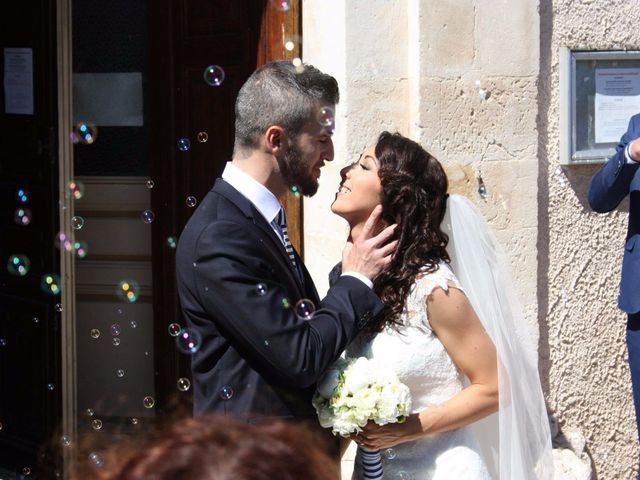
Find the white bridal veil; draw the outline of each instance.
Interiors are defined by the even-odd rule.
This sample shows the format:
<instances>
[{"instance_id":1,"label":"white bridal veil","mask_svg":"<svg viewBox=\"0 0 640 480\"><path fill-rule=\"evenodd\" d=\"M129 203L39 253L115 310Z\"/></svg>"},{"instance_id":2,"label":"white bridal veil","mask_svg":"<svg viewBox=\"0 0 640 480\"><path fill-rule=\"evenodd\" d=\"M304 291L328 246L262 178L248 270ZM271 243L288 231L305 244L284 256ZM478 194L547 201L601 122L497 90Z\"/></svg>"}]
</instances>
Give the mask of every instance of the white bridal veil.
<instances>
[{"instance_id":1,"label":"white bridal veil","mask_svg":"<svg viewBox=\"0 0 640 480\"><path fill-rule=\"evenodd\" d=\"M500 411L474 425L486 460L493 474L502 480L517 479L521 480L538 479L544 480L553 478L553 465L549 424L537 367L537 353L532 343L522 307L517 297L506 259L502 250L490 231L482 215L468 199L459 195L450 195L447 204L446 213L442 226L449 239L447 250L451 258L451 266L484 327L496 346L498 360Z\"/></svg>"}]
</instances>

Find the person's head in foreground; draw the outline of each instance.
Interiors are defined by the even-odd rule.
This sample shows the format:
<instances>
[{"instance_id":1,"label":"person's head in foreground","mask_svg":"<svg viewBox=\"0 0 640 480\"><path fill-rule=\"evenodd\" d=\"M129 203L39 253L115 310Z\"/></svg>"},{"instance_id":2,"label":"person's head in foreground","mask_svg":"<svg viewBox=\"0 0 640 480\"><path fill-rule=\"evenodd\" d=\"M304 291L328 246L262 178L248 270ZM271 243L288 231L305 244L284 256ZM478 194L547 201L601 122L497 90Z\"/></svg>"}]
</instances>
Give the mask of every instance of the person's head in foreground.
<instances>
[{"instance_id":1,"label":"person's head in foreground","mask_svg":"<svg viewBox=\"0 0 640 480\"><path fill-rule=\"evenodd\" d=\"M320 449L322 442L303 426L277 421L261 425L246 424L224 417L197 417L177 422L161 435L150 441L126 450L120 447L104 453L102 466L89 465L75 476L76 480L91 478L102 480L282 480L335 480L338 476L336 462Z\"/></svg>"},{"instance_id":2,"label":"person's head in foreground","mask_svg":"<svg viewBox=\"0 0 640 480\"><path fill-rule=\"evenodd\" d=\"M376 322L370 322L369 332L379 331L385 324L397 322L404 307L411 286L419 271L433 272L440 261L450 261L446 249L448 239L441 229L441 223L445 214L447 197L448 181L441 164L417 143L397 133L382 132L375 144L365 149L357 162L341 170L342 181L331 210L349 222L352 237L357 238L372 210L380 203L383 208L382 218L386 224L397 223L396 235L398 245L390 267L375 280L376 291L387 306L384 315Z\"/></svg>"}]
</instances>

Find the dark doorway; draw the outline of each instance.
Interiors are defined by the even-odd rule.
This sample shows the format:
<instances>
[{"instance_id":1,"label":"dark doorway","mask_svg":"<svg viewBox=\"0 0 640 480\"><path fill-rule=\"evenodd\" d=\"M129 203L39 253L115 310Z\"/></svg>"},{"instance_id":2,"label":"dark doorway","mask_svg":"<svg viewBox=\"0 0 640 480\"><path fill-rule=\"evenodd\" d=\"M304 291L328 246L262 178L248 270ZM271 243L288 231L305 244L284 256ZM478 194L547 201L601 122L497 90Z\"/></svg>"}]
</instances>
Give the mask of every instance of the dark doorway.
<instances>
[{"instance_id":1,"label":"dark doorway","mask_svg":"<svg viewBox=\"0 0 640 480\"><path fill-rule=\"evenodd\" d=\"M61 404L60 337L60 313L55 306L60 303L58 271L59 262L53 239L58 227L58 190L56 62L55 47L56 43L55 2L51 0L30 1L28 7L19 2L3 3L0 18L0 46L3 54L2 71L4 91L0 98L0 260L0 405L0 477L7 478L36 474L38 450L49 438L60 419Z\"/></svg>"}]
</instances>

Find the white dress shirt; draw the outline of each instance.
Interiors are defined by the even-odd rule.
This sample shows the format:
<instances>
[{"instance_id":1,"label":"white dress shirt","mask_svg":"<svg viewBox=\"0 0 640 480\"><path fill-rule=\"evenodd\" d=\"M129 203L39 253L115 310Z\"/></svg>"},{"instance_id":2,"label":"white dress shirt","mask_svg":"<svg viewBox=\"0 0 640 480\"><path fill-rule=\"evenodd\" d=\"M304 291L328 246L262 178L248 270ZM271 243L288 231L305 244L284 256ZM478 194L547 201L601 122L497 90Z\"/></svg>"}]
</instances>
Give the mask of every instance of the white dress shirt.
<instances>
[{"instance_id":1,"label":"white dress shirt","mask_svg":"<svg viewBox=\"0 0 640 480\"><path fill-rule=\"evenodd\" d=\"M276 225L275 220L282 206L274 194L262 184L249 175L244 172L231 162L227 162L224 170L222 174L222 178L233 187L237 190L255 206L269 224L284 245L284 239L280 230ZM371 280L365 276L357 272L343 272L342 275L348 275L357 278L370 288L374 288Z\"/></svg>"}]
</instances>

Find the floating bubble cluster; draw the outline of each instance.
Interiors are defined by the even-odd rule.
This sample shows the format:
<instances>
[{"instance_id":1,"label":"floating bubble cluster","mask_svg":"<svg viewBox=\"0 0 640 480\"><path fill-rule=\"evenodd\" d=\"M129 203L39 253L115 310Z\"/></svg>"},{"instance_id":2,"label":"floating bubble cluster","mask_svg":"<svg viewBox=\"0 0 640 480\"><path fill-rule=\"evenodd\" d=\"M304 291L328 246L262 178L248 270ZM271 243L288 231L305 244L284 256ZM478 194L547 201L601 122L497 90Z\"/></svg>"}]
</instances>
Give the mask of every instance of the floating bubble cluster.
<instances>
[{"instance_id":1,"label":"floating bubble cluster","mask_svg":"<svg viewBox=\"0 0 640 480\"><path fill-rule=\"evenodd\" d=\"M28 257L24 255L16 254L18 255L11 255L7 262L7 269L10 274L17 276L25 276L29 272L31 265L30 261Z\"/></svg>"},{"instance_id":2,"label":"floating bubble cluster","mask_svg":"<svg viewBox=\"0 0 640 480\"><path fill-rule=\"evenodd\" d=\"M18 207L14 214L14 220L17 225L23 226L27 226L31 223L32 219L32 213L30 209L25 207Z\"/></svg>"},{"instance_id":3,"label":"floating bubble cluster","mask_svg":"<svg viewBox=\"0 0 640 480\"><path fill-rule=\"evenodd\" d=\"M484 200L486 200L488 196L488 191L484 182L481 176L479 176L478 179L478 190L477 190L480 197Z\"/></svg>"},{"instance_id":4,"label":"floating bubble cluster","mask_svg":"<svg viewBox=\"0 0 640 480\"><path fill-rule=\"evenodd\" d=\"M210 65L205 68L203 76L205 82L209 85L213 87L217 87L221 86L224 81L225 77L225 72L223 68L218 65Z\"/></svg>"}]
</instances>

